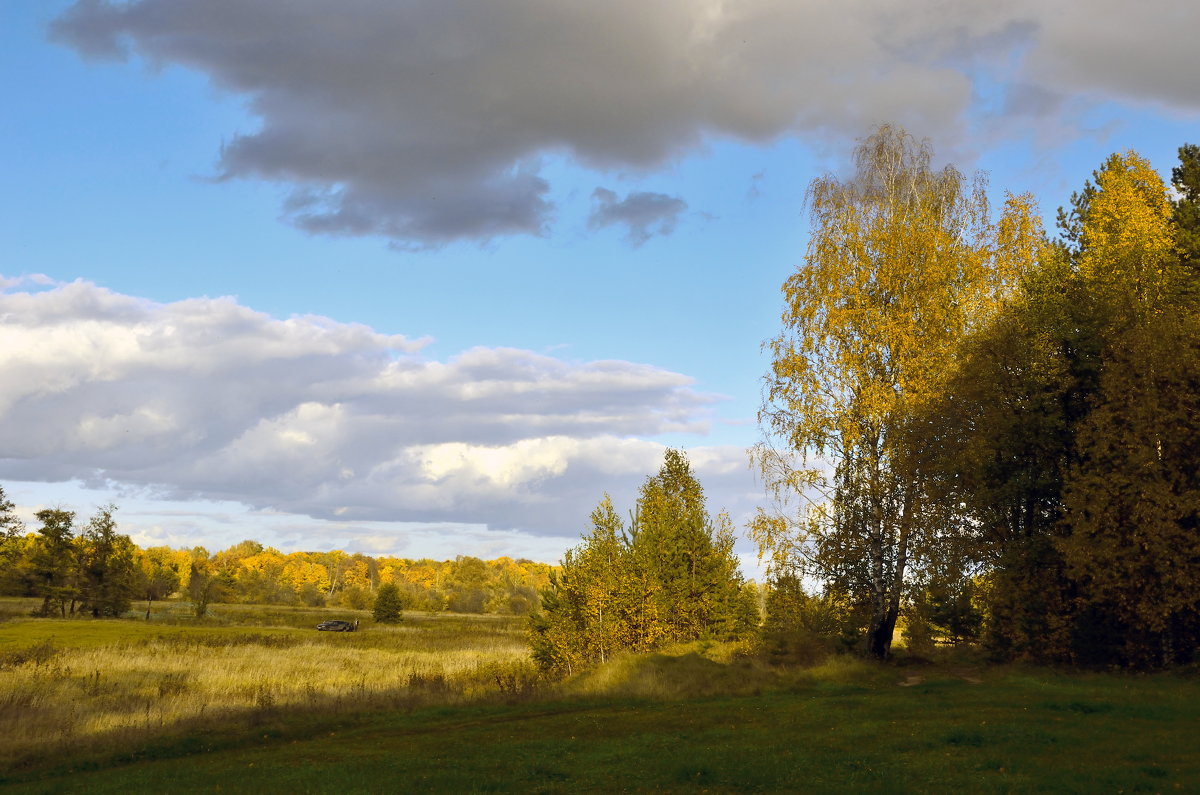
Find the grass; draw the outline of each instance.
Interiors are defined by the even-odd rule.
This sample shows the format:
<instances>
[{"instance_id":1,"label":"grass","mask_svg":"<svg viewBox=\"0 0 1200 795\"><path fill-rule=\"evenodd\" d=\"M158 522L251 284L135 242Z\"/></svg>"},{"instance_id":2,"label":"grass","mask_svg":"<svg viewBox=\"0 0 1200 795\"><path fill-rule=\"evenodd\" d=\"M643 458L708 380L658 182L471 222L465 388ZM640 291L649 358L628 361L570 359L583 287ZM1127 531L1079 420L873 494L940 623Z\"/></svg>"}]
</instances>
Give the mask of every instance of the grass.
<instances>
[{"instance_id":1,"label":"grass","mask_svg":"<svg viewBox=\"0 0 1200 795\"><path fill-rule=\"evenodd\" d=\"M14 791L123 792L158 788L225 791L370 792L395 790L457 792L702 791L729 792L808 791L812 792L1039 791L1093 792L1194 790L1200 771L1194 744L1197 684L1168 677L1071 676L1013 671L973 686L960 678L939 675L904 689L872 672L865 678L843 670L839 676L816 677L806 686L759 695L678 700L594 699L369 713L337 723L265 725L236 748L216 737L195 736L191 747L179 742L150 747L119 765L99 770L84 770L15 786Z\"/></svg>"},{"instance_id":2,"label":"grass","mask_svg":"<svg viewBox=\"0 0 1200 795\"><path fill-rule=\"evenodd\" d=\"M230 621L222 613L238 617L263 611L226 610L206 622L13 618L0 624L0 770L36 766L47 760L117 748L136 747L159 738L216 726L248 729L283 714L341 715L384 706L410 708L418 704L471 702L528 690L537 674L529 660L518 620L446 616L414 618L397 626L368 626L356 633L318 633L313 628L327 613L293 611L253 625Z\"/></svg>"},{"instance_id":3,"label":"grass","mask_svg":"<svg viewBox=\"0 0 1200 795\"><path fill-rule=\"evenodd\" d=\"M0 624L0 700L21 696L11 676L37 677L46 698L37 705L64 719L76 710L74 733L42 725L40 752L9 755L0 782L13 792L259 791L332 792L664 792L1197 791L1200 769L1194 734L1200 722L1200 680L1186 677L1064 673L1032 668L985 667L969 659L902 668L838 656L805 670L772 668L728 645L696 644L655 655L622 657L555 687L530 679L518 621L424 616L393 629L375 628L345 635L231 621L204 626L147 622L78 622L79 646L64 642L68 622L11 620ZM98 721L107 708L117 717L90 734L83 713ZM87 676L100 654L113 673ZM0 723L0 744L16 725ZM197 703L211 704L203 716L195 715ZM192 667L176 677L181 659Z\"/></svg>"}]
</instances>

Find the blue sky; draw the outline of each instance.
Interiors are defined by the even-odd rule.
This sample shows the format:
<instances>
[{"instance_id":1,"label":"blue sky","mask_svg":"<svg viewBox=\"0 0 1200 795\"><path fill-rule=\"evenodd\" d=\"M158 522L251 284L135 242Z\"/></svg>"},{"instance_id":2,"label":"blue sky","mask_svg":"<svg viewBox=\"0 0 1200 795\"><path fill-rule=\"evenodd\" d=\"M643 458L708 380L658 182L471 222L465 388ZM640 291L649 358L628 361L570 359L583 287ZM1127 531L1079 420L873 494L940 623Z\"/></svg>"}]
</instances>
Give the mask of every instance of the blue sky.
<instances>
[{"instance_id":1,"label":"blue sky","mask_svg":"<svg viewBox=\"0 0 1200 795\"><path fill-rule=\"evenodd\" d=\"M250 536L285 549L345 549L412 556L515 555L554 561L583 531L589 510L606 490L624 507L669 444L688 450L711 499L741 521L760 500L743 451L756 440L762 341L777 331L781 283L805 256L804 188L817 174L844 169L854 141L882 121L900 122L965 171L987 169L994 191L1034 192L1048 219L1110 151L1136 148L1168 176L1179 144L1200 140L1200 58L1191 42L1200 14L1187 2L1114 3L802 3L767 0L591 4L524 2L142 0L125 4L9 1L0 10L0 70L6 88L0 140L9 153L0 203L0 310L6 362L0 421L9 450L0 461L0 481L25 515L53 503L87 513L110 499L138 542L221 547Z\"/></svg>"}]
</instances>

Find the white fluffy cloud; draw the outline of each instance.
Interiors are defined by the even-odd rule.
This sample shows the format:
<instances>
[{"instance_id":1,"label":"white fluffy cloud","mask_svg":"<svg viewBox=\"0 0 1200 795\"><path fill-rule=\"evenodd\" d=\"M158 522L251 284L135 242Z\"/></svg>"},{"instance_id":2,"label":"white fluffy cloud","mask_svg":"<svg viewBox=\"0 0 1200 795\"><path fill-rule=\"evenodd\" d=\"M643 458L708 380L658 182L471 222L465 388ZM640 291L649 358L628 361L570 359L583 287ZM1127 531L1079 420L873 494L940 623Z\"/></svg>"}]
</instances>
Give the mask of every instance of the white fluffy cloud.
<instances>
[{"instance_id":1,"label":"white fluffy cloud","mask_svg":"<svg viewBox=\"0 0 1200 795\"><path fill-rule=\"evenodd\" d=\"M219 168L223 176L273 180L291 186L283 209L290 222L315 233L385 236L404 246L546 231L555 205L538 163L545 155L562 155L595 169L651 170L721 137L761 143L785 135L846 139L882 121L896 121L953 149L967 132L1023 134L1101 100L1148 102L1191 113L1200 112L1200 50L1192 41L1200 23L1200 5L1176 0L1145 0L1135 6L1115 0L1018 0L1002 3L931 0L680 0L595 2L438 0L167 0L78 0L52 26L52 35L89 57L123 57L132 50L154 64L179 64L204 72L221 88L245 96L261 128L234 136L221 148Z\"/></svg>"},{"instance_id":2,"label":"white fluffy cloud","mask_svg":"<svg viewBox=\"0 0 1200 795\"><path fill-rule=\"evenodd\" d=\"M714 397L697 393L688 377L649 366L617 361L573 363L521 350L478 347L442 363L421 356L423 342L317 317L272 318L225 298L158 303L118 294L82 281L21 293L15 280L0 280L0 432L5 440L0 479L26 481L72 480L144 489L165 498L233 501L254 507L341 521L452 522L554 535L572 535L605 489L626 496L661 463L662 445L637 438L672 432L704 431ZM693 454L699 471L712 482L714 501L740 511L754 502L742 449L709 447Z\"/></svg>"}]
</instances>

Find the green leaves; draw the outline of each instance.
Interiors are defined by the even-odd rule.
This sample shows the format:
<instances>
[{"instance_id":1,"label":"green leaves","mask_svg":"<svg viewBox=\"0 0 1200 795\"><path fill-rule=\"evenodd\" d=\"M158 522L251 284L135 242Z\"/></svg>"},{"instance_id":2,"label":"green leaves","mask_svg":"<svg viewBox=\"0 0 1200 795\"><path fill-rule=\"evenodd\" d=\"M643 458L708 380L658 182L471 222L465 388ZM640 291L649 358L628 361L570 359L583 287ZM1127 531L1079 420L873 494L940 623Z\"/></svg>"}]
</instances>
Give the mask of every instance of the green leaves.
<instances>
[{"instance_id":1,"label":"green leaves","mask_svg":"<svg viewBox=\"0 0 1200 795\"><path fill-rule=\"evenodd\" d=\"M373 606L373 620L378 623L399 623L402 619L403 605L398 587L393 583L383 583L377 590Z\"/></svg>"}]
</instances>

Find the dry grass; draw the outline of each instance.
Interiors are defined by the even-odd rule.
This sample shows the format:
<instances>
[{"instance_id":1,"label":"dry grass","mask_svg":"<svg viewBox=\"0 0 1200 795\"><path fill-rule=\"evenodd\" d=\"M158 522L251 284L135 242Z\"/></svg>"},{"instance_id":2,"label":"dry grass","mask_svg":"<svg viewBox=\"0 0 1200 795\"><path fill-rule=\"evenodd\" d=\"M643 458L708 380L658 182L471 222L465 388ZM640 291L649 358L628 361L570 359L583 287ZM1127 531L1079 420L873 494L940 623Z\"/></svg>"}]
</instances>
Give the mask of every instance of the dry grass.
<instances>
[{"instance_id":1,"label":"dry grass","mask_svg":"<svg viewBox=\"0 0 1200 795\"><path fill-rule=\"evenodd\" d=\"M533 690L537 675L523 641L521 621L443 616L423 618L394 627L366 627L358 633L324 633L291 627L123 621L13 619L0 623L0 767L9 768L45 757L92 750L136 748L141 741L207 726L228 728L296 713L334 714L367 709L512 698ZM310 613L304 625L310 627L326 616Z\"/></svg>"},{"instance_id":2,"label":"dry grass","mask_svg":"<svg viewBox=\"0 0 1200 795\"><path fill-rule=\"evenodd\" d=\"M742 696L834 686L878 686L894 677L892 670L854 656L830 655L813 665L781 667L771 664L747 642L728 643L699 641L667 647L655 653L618 655L609 661L565 680L559 688L562 695L604 698L619 697L669 701L732 695Z\"/></svg>"}]
</instances>

